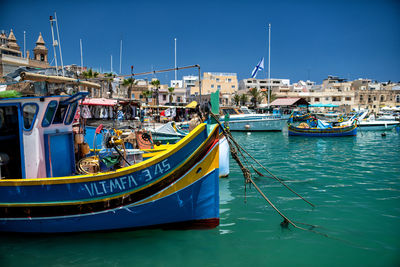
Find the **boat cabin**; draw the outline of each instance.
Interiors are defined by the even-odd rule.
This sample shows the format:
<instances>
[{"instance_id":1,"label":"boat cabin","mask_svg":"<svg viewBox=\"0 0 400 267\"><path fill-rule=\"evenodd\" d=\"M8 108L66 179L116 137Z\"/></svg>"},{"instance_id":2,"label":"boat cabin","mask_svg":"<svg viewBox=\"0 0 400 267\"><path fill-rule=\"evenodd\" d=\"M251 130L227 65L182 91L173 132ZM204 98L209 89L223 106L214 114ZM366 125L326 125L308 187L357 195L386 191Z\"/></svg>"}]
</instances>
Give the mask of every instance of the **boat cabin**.
<instances>
[{"instance_id":1,"label":"boat cabin","mask_svg":"<svg viewBox=\"0 0 400 267\"><path fill-rule=\"evenodd\" d=\"M0 99L0 179L25 179L51 177L68 176L75 173L75 157L72 125L78 105L78 101L86 96L89 93L81 92L72 96L68 95L52 96L30 97L10 98Z\"/></svg>"}]
</instances>

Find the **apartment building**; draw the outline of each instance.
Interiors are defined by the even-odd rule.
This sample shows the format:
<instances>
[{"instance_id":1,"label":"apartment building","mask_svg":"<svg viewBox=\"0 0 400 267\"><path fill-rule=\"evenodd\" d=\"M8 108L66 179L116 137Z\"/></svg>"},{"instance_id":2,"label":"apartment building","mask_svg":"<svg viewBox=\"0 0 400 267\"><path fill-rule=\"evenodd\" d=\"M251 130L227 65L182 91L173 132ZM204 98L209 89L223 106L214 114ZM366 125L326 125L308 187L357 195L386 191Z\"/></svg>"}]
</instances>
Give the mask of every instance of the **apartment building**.
<instances>
[{"instance_id":1,"label":"apartment building","mask_svg":"<svg viewBox=\"0 0 400 267\"><path fill-rule=\"evenodd\" d=\"M222 105L231 105L233 96L238 90L238 82L236 73L231 73L209 72L205 72L202 79L201 84L201 95L209 95L214 92L218 90L220 91L221 99L220 101ZM193 96L198 96L200 92L199 91L198 81L195 86L191 87L190 94Z\"/></svg>"}]
</instances>

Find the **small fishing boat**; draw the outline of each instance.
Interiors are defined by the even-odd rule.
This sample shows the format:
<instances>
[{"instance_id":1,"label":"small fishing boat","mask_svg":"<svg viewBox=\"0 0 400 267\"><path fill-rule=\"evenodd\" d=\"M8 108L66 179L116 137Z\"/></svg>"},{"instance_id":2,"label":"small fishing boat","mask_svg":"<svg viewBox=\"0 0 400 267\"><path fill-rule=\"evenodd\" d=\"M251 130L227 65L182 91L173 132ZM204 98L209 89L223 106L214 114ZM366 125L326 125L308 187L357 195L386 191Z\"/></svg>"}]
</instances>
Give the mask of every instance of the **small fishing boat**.
<instances>
[{"instance_id":1,"label":"small fishing boat","mask_svg":"<svg viewBox=\"0 0 400 267\"><path fill-rule=\"evenodd\" d=\"M6 98L0 100L0 232L56 233L67 232L98 231L150 227L216 227L219 223L219 159L219 128L217 124L209 123L202 123L180 141L153 157L126 167L117 165L113 168L83 175L78 173L76 168L77 154L81 149L74 141L79 140L73 131L72 124L78 103L87 93L79 93L75 95L61 95L30 97ZM109 144L115 146L122 143L118 136L112 136ZM60 77L51 77L56 82Z\"/></svg>"},{"instance_id":2,"label":"small fishing boat","mask_svg":"<svg viewBox=\"0 0 400 267\"><path fill-rule=\"evenodd\" d=\"M357 126L355 122L348 126L333 126L327 123L325 123L320 120L314 119L307 120L307 122L302 122L296 126L290 122L288 124L288 132L289 136L297 136L318 137L332 137L351 136L355 136L357 133Z\"/></svg>"}]
</instances>

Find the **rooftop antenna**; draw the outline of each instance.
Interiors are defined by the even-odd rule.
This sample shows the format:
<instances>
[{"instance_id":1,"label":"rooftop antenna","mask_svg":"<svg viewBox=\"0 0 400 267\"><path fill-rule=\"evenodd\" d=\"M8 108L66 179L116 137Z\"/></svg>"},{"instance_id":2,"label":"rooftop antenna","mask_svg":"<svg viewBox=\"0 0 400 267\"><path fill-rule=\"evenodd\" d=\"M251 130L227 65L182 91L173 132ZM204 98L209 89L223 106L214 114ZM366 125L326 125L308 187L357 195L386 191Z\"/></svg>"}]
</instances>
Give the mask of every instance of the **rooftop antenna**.
<instances>
[{"instance_id":1,"label":"rooftop antenna","mask_svg":"<svg viewBox=\"0 0 400 267\"><path fill-rule=\"evenodd\" d=\"M61 42L59 34L58 22L56 14L56 12L53 14L55 15L55 19L57 32L57 37L59 49L61 65L62 67L62 73L64 77L65 75L63 63L62 54L61 46Z\"/></svg>"},{"instance_id":2,"label":"rooftop antenna","mask_svg":"<svg viewBox=\"0 0 400 267\"><path fill-rule=\"evenodd\" d=\"M57 62L56 47L58 45L57 40L54 39L53 20L54 21L52 16L50 16L50 20L52 36L53 44L54 57L56 70L56 74L58 77L58 66Z\"/></svg>"}]
</instances>

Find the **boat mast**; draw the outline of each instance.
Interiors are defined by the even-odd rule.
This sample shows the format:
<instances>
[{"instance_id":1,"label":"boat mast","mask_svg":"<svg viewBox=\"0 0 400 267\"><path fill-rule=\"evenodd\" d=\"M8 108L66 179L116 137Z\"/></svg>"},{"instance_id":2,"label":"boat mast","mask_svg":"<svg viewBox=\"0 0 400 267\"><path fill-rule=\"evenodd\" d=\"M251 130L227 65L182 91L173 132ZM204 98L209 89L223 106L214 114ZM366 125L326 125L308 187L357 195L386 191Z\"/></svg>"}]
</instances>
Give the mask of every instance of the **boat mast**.
<instances>
[{"instance_id":1,"label":"boat mast","mask_svg":"<svg viewBox=\"0 0 400 267\"><path fill-rule=\"evenodd\" d=\"M56 52L57 41L54 38L53 22L53 18L54 17L50 16L51 32L52 33L53 47L54 57L56 70L56 74L58 77L58 68Z\"/></svg>"},{"instance_id":2,"label":"boat mast","mask_svg":"<svg viewBox=\"0 0 400 267\"><path fill-rule=\"evenodd\" d=\"M63 64L62 53L61 46L61 42L59 34L58 21L56 15L56 11L55 13L55 20L56 24L57 36L58 43L60 55L60 59L62 68L62 73L64 77L65 75Z\"/></svg>"},{"instance_id":3,"label":"boat mast","mask_svg":"<svg viewBox=\"0 0 400 267\"><path fill-rule=\"evenodd\" d=\"M122 40L121 38L120 47L120 62L119 73L121 76L122 62Z\"/></svg>"},{"instance_id":4,"label":"boat mast","mask_svg":"<svg viewBox=\"0 0 400 267\"><path fill-rule=\"evenodd\" d=\"M177 42L177 38L174 38L175 44L175 82L176 84L177 76L177 69L176 71L177 65L177 58L176 56L177 52L176 48Z\"/></svg>"},{"instance_id":5,"label":"boat mast","mask_svg":"<svg viewBox=\"0 0 400 267\"><path fill-rule=\"evenodd\" d=\"M268 41L269 39L268 46L268 89L267 104L269 107L270 101L270 93L271 89L270 72L270 51L271 35L271 25L269 22L268 27L268 32L269 36Z\"/></svg>"},{"instance_id":6,"label":"boat mast","mask_svg":"<svg viewBox=\"0 0 400 267\"><path fill-rule=\"evenodd\" d=\"M80 39L80 47L81 61L81 72L83 72L83 59L82 44L82 39Z\"/></svg>"}]
</instances>

